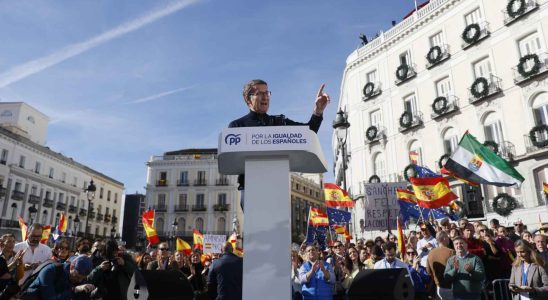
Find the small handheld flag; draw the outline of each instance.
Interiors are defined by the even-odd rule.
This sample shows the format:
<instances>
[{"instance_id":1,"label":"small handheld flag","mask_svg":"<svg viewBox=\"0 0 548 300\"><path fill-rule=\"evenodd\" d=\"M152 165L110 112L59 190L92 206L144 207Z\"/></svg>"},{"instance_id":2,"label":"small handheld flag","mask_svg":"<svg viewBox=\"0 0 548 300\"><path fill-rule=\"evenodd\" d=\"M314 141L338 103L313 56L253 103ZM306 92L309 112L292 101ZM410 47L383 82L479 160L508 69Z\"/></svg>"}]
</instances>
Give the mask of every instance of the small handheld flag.
<instances>
[{"instance_id":1,"label":"small handheld flag","mask_svg":"<svg viewBox=\"0 0 548 300\"><path fill-rule=\"evenodd\" d=\"M194 229L193 233L193 237L194 249L204 250L203 249L203 235L199 230L195 229Z\"/></svg>"},{"instance_id":2,"label":"small handheld flag","mask_svg":"<svg viewBox=\"0 0 548 300\"><path fill-rule=\"evenodd\" d=\"M45 244L47 244L48 241L50 236L51 230L51 225L44 225L43 228L42 235L40 243Z\"/></svg>"},{"instance_id":3,"label":"small handheld flag","mask_svg":"<svg viewBox=\"0 0 548 300\"><path fill-rule=\"evenodd\" d=\"M149 219L148 220L144 214L142 218L143 227L144 227L147 238L151 245L153 245L159 243L160 241L155 229Z\"/></svg>"},{"instance_id":4,"label":"small handheld flag","mask_svg":"<svg viewBox=\"0 0 548 300\"><path fill-rule=\"evenodd\" d=\"M327 207L354 207L354 202L349 196L347 192L337 185L332 183L324 183L324 194Z\"/></svg>"},{"instance_id":5,"label":"small handheld flag","mask_svg":"<svg viewBox=\"0 0 548 300\"><path fill-rule=\"evenodd\" d=\"M182 239L178 237L176 239L176 250L182 252L185 256L189 256L191 254L192 250L191 246L185 241Z\"/></svg>"},{"instance_id":6,"label":"small handheld flag","mask_svg":"<svg viewBox=\"0 0 548 300\"><path fill-rule=\"evenodd\" d=\"M328 217L326 213L317 208L310 207L310 213L309 224L315 227L322 226L328 226L329 224Z\"/></svg>"},{"instance_id":7,"label":"small handheld flag","mask_svg":"<svg viewBox=\"0 0 548 300\"><path fill-rule=\"evenodd\" d=\"M18 218L20 229L21 229L21 233L22 241L26 241L27 239L27 229L28 231L27 225L21 217Z\"/></svg>"}]
</instances>

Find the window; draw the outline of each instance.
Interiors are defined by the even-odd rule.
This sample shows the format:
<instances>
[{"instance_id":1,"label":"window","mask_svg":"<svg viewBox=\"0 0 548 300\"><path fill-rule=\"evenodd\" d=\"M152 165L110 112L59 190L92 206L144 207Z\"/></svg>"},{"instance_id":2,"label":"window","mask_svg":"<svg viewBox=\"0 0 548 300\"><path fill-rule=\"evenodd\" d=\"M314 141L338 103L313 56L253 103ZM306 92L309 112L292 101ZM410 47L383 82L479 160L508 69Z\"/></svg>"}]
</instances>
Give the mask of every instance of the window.
<instances>
[{"instance_id":1,"label":"window","mask_svg":"<svg viewBox=\"0 0 548 300\"><path fill-rule=\"evenodd\" d=\"M186 228L186 222L185 218L181 217L182 218L179 218L177 222L178 222L178 227L180 231L181 229L183 232Z\"/></svg>"},{"instance_id":2,"label":"window","mask_svg":"<svg viewBox=\"0 0 548 300\"><path fill-rule=\"evenodd\" d=\"M188 195L186 194L179 194L179 200L178 198L179 204L179 206L183 207L187 205L187 203Z\"/></svg>"},{"instance_id":3,"label":"window","mask_svg":"<svg viewBox=\"0 0 548 300\"><path fill-rule=\"evenodd\" d=\"M381 153L376 154L373 161L374 168L373 173L381 178L385 176L385 163Z\"/></svg>"},{"instance_id":4,"label":"window","mask_svg":"<svg viewBox=\"0 0 548 300\"><path fill-rule=\"evenodd\" d=\"M22 192L22 184L20 182L16 182L14 188L15 191Z\"/></svg>"},{"instance_id":5,"label":"window","mask_svg":"<svg viewBox=\"0 0 548 300\"><path fill-rule=\"evenodd\" d=\"M157 218L154 223L154 224L156 228L159 233L163 233L164 229L164 222L163 218Z\"/></svg>"},{"instance_id":6,"label":"window","mask_svg":"<svg viewBox=\"0 0 548 300\"><path fill-rule=\"evenodd\" d=\"M47 221L48 217L48 211L46 210L44 210L42 216L42 223L45 224L49 223L48 219Z\"/></svg>"},{"instance_id":7,"label":"window","mask_svg":"<svg viewBox=\"0 0 548 300\"><path fill-rule=\"evenodd\" d=\"M102 186L100 189L100 196L99 194L100 199L103 199L104 188Z\"/></svg>"},{"instance_id":8,"label":"window","mask_svg":"<svg viewBox=\"0 0 548 300\"><path fill-rule=\"evenodd\" d=\"M107 236L107 229L105 226L103 229L103 236Z\"/></svg>"},{"instance_id":9,"label":"window","mask_svg":"<svg viewBox=\"0 0 548 300\"><path fill-rule=\"evenodd\" d=\"M543 92L536 96L534 100L533 101L532 107L534 116L535 125L548 125L548 94L547 92Z\"/></svg>"},{"instance_id":10,"label":"window","mask_svg":"<svg viewBox=\"0 0 548 300\"><path fill-rule=\"evenodd\" d=\"M227 197L226 193L222 193L218 195L218 199L217 203L220 205L226 205L226 199Z\"/></svg>"},{"instance_id":11,"label":"window","mask_svg":"<svg viewBox=\"0 0 548 300\"><path fill-rule=\"evenodd\" d=\"M443 135L443 139L444 151L445 154L451 154L455 151L457 146L458 146L458 138L457 131L453 128L448 128Z\"/></svg>"},{"instance_id":12,"label":"window","mask_svg":"<svg viewBox=\"0 0 548 300\"><path fill-rule=\"evenodd\" d=\"M64 184L66 181L66 175L68 175L64 172L63 171L61 178L61 180Z\"/></svg>"},{"instance_id":13,"label":"window","mask_svg":"<svg viewBox=\"0 0 548 300\"><path fill-rule=\"evenodd\" d=\"M485 119L484 124L485 140L488 141L493 141L499 144L503 143L503 134L500 119L494 114L496 113L490 113Z\"/></svg>"},{"instance_id":14,"label":"window","mask_svg":"<svg viewBox=\"0 0 548 300\"><path fill-rule=\"evenodd\" d=\"M414 94L405 97L404 100L404 110L407 112L409 112L414 115L417 113L417 103L416 98Z\"/></svg>"},{"instance_id":15,"label":"window","mask_svg":"<svg viewBox=\"0 0 548 300\"><path fill-rule=\"evenodd\" d=\"M99 226L95 228L95 235L98 236L99 236L99 230L100 230Z\"/></svg>"},{"instance_id":16,"label":"window","mask_svg":"<svg viewBox=\"0 0 548 300\"><path fill-rule=\"evenodd\" d=\"M107 191L107 201L110 201L111 199L111 191L109 191L111 190Z\"/></svg>"},{"instance_id":17,"label":"window","mask_svg":"<svg viewBox=\"0 0 548 300\"><path fill-rule=\"evenodd\" d=\"M367 82L374 82L372 83L376 82L377 78L377 71L375 70L373 71L372 71L366 74L366 78Z\"/></svg>"},{"instance_id":18,"label":"window","mask_svg":"<svg viewBox=\"0 0 548 300\"><path fill-rule=\"evenodd\" d=\"M188 183L188 171L182 171L180 174L180 182L181 184L185 184Z\"/></svg>"},{"instance_id":19,"label":"window","mask_svg":"<svg viewBox=\"0 0 548 300\"><path fill-rule=\"evenodd\" d=\"M4 149L2 149L0 160L0 164L1 163L5 165L7 161L8 155L8 150Z\"/></svg>"},{"instance_id":20,"label":"window","mask_svg":"<svg viewBox=\"0 0 548 300\"><path fill-rule=\"evenodd\" d=\"M50 167L49 172L49 178L53 178L54 176L54 171L53 167Z\"/></svg>"},{"instance_id":21,"label":"window","mask_svg":"<svg viewBox=\"0 0 548 300\"><path fill-rule=\"evenodd\" d=\"M114 202L116 205L117 201L117 193L114 193Z\"/></svg>"},{"instance_id":22,"label":"window","mask_svg":"<svg viewBox=\"0 0 548 300\"><path fill-rule=\"evenodd\" d=\"M102 209L102 205L98 205L97 213L100 214L101 214Z\"/></svg>"},{"instance_id":23,"label":"window","mask_svg":"<svg viewBox=\"0 0 548 300\"><path fill-rule=\"evenodd\" d=\"M59 193L58 196L58 202L63 203L64 203L64 193Z\"/></svg>"},{"instance_id":24,"label":"window","mask_svg":"<svg viewBox=\"0 0 548 300\"><path fill-rule=\"evenodd\" d=\"M441 79L436 82L436 88L437 96L444 96L446 97L452 94L452 90L451 83L449 77L446 77Z\"/></svg>"},{"instance_id":25,"label":"window","mask_svg":"<svg viewBox=\"0 0 548 300\"><path fill-rule=\"evenodd\" d=\"M203 232L203 226L204 222L202 218L198 217L196 220L195 225L196 229L200 231L201 232Z\"/></svg>"},{"instance_id":26,"label":"window","mask_svg":"<svg viewBox=\"0 0 548 300\"><path fill-rule=\"evenodd\" d=\"M411 56L409 51L403 52L405 53L400 54L399 58L400 62L400 65L411 65L412 63Z\"/></svg>"},{"instance_id":27,"label":"window","mask_svg":"<svg viewBox=\"0 0 548 300\"><path fill-rule=\"evenodd\" d=\"M530 34L527 36L518 41L520 56L522 57L529 54L540 54L542 51L543 53L542 48L540 40L540 38L537 32L533 32L535 33Z\"/></svg>"},{"instance_id":28,"label":"window","mask_svg":"<svg viewBox=\"0 0 548 300\"><path fill-rule=\"evenodd\" d=\"M25 156L21 155L19 161L19 167L21 168L25 168L25 160L26 160Z\"/></svg>"},{"instance_id":29,"label":"window","mask_svg":"<svg viewBox=\"0 0 548 300\"><path fill-rule=\"evenodd\" d=\"M33 195L37 196L37 186L33 186L32 185L30 194Z\"/></svg>"},{"instance_id":30,"label":"window","mask_svg":"<svg viewBox=\"0 0 548 300\"><path fill-rule=\"evenodd\" d=\"M45 195L45 199L51 200L51 192L50 191L46 191Z\"/></svg>"},{"instance_id":31,"label":"window","mask_svg":"<svg viewBox=\"0 0 548 300\"><path fill-rule=\"evenodd\" d=\"M473 65L475 78L483 77L489 79L491 74L492 74L492 70L490 62L489 57L487 57L483 59L479 61L478 61Z\"/></svg>"},{"instance_id":32,"label":"window","mask_svg":"<svg viewBox=\"0 0 548 300\"><path fill-rule=\"evenodd\" d=\"M158 206L165 206L166 204L166 194L158 194Z\"/></svg>"},{"instance_id":33,"label":"window","mask_svg":"<svg viewBox=\"0 0 548 300\"><path fill-rule=\"evenodd\" d=\"M41 163L37 161L35 164L34 172L38 174L40 173L41 165Z\"/></svg>"},{"instance_id":34,"label":"window","mask_svg":"<svg viewBox=\"0 0 548 300\"><path fill-rule=\"evenodd\" d=\"M109 215L109 209L110 208L106 207L105 215Z\"/></svg>"},{"instance_id":35,"label":"window","mask_svg":"<svg viewBox=\"0 0 548 300\"><path fill-rule=\"evenodd\" d=\"M206 172L204 171L198 171L197 176L199 182L204 182L206 178Z\"/></svg>"},{"instance_id":36,"label":"window","mask_svg":"<svg viewBox=\"0 0 548 300\"><path fill-rule=\"evenodd\" d=\"M159 175L159 180L162 181L166 181L167 179L167 172L160 172Z\"/></svg>"},{"instance_id":37,"label":"window","mask_svg":"<svg viewBox=\"0 0 548 300\"><path fill-rule=\"evenodd\" d=\"M479 7L469 13L465 15L465 20L466 26L470 25L471 24L476 24L481 22L482 21L482 17L481 12Z\"/></svg>"},{"instance_id":38,"label":"window","mask_svg":"<svg viewBox=\"0 0 548 300\"><path fill-rule=\"evenodd\" d=\"M217 221L217 231L221 232L225 231L226 227L226 219L224 217L220 217Z\"/></svg>"},{"instance_id":39,"label":"window","mask_svg":"<svg viewBox=\"0 0 548 300\"><path fill-rule=\"evenodd\" d=\"M371 126L374 126L378 128L382 123L382 117L380 109L379 109L372 111L370 114L370 120Z\"/></svg>"},{"instance_id":40,"label":"window","mask_svg":"<svg viewBox=\"0 0 548 300\"><path fill-rule=\"evenodd\" d=\"M196 195L196 207L204 207L204 201L205 195L201 193Z\"/></svg>"},{"instance_id":41,"label":"window","mask_svg":"<svg viewBox=\"0 0 548 300\"><path fill-rule=\"evenodd\" d=\"M438 46L442 46L444 43L443 35L442 31L440 31L430 37L429 39L430 41L430 45L431 47Z\"/></svg>"},{"instance_id":42,"label":"window","mask_svg":"<svg viewBox=\"0 0 548 300\"><path fill-rule=\"evenodd\" d=\"M70 204L74 206L76 201L76 197L75 196L71 196Z\"/></svg>"},{"instance_id":43,"label":"window","mask_svg":"<svg viewBox=\"0 0 548 300\"><path fill-rule=\"evenodd\" d=\"M73 178L73 182L72 184L75 188L77 186L77 182L78 180L76 176L74 177Z\"/></svg>"}]
</instances>

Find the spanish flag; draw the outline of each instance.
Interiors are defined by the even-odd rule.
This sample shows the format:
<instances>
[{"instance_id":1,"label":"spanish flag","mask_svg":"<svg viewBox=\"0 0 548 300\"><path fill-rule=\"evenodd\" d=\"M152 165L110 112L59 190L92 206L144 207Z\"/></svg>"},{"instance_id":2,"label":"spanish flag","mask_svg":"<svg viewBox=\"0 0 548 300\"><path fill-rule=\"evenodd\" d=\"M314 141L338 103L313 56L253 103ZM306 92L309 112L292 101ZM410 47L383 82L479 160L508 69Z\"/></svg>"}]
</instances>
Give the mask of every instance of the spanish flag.
<instances>
[{"instance_id":1,"label":"spanish flag","mask_svg":"<svg viewBox=\"0 0 548 300\"><path fill-rule=\"evenodd\" d=\"M151 245L153 245L159 243L160 241L155 229L152 224L150 220L143 214L142 219L143 227L144 227L147 238Z\"/></svg>"},{"instance_id":2,"label":"spanish flag","mask_svg":"<svg viewBox=\"0 0 548 300\"><path fill-rule=\"evenodd\" d=\"M349 232L345 226L344 231L344 237L346 241L350 241L352 239L352 235Z\"/></svg>"},{"instance_id":3,"label":"spanish flag","mask_svg":"<svg viewBox=\"0 0 548 300\"><path fill-rule=\"evenodd\" d=\"M192 250L191 246L185 241L182 239L178 237L176 239L176 251L181 252L186 256L188 256L191 254Z\"/></svg>"},{"instance_id":4,"label":"spanish flag","mask_svg":"<svg viewBox=\"0 0 548 300\"><path fill-rule=\"evenodd\" d=\"M58 226L57 229L58 234L65 233L67 230L67 222L66 217L64 213L61 213Z\"/></svg>"},{"instance_id":5,"label":"spanish flag","mask_svg":"<svg viewBox=\"0 0 548 300\"><path fill-rule=\"evenodd\" d=\"M321 209L311 207L310 209L309 216L309 225L311 225L315 227L324 226L329 226L329 223L327 213L320 210Z\"/></svg>"},{"instance_id":6,"label":"spanish flag","mask_svg":"<svg viewBox=\"0 0 548 300\"><path fill-rule=\"evenodd\" d=\"M204 250L203 249L203 235L199 230L195 229L194 229L193 233L193 237L194 249Z\"/></svg>"},{"instance_id":7,"label":"spanish flag","mask_svg":"<svg viewBox=\"0 0 548 300\"><path fill-rule=\"evenodd\" d=\"M44 227L43 225L42 237L40 243L45 244L47 244L48 241L50 236L51 230L51 225L45 225Z\"/></svg>"},{"instance_id":8,"label":"spanish flag","mask_svg":"<svg viewBox=\"0 0 548 300\"><path fill-rule=\"evenodd\" d=\"M548 184L547 183L543 183L543 190L545 194L548 194Z\"/></svg>"},{"instance_id":9,"label":"spanish flag","mask_svg":"<svg viewBox=\"0 0 548 300\"><path fill-rule=\"evenodd\" d=\"M397 220L397 243L398 249L401 254L401 259L403 260L405 257L406 251L405 242L402 225L400 219L398 215Z\"/></svg>"},{"instance_id":10,"label":"spanish flag","mask_svg":"<svg viewBox=\"0 0 548 300\"><path fill-rule=\"evenodd\" d=\"M234 247L236 248L233 248L233 254L239 257L243 257L244 253L242 248L238 247Z\"/></svg>"},{"instance_id":11,"label":"spanish flag","mask_svg":"<svg viewBox=\"0 0 548 300\"><path fill-rule=\"evenodd\" d=\"M22 242L27 240L27 232L28 228L27 225L21 217L18 217L19 224L21 231Z\"/></svg>"},{"instance_id":12,"label":"spanish flag","mask_svg":"<svg viewBox=\"0 0 548 300\"><path fill-rule=\"evenodd\" d=\"M347 192L337 185L332 183L324 183L324 194L327 207L354 207L354 201L349 197Z\"/></svg>"},{"instance_id":13,"label":"spanish flag","mask_svg":"<svg viewBox=\"0 0 548 300\"><path fill-rule=\"evenodd\" d=\"M203 253L200 258L202 265L205 265L206 260L207 261L211 261L212 258L210 254L207 254Z\"/></svg>"},{"instance_id":14,"label":"spanish flag","mask_svg":"<svg viewBox=\"0 0 548 300\"><path fill-rule=\"evenodd\" d=\"M144 220L146 218L148 220L148 224L153 227L154 225L155 211L151 209L152 210L145 211L142 216Z\"/></svg>"},{"instance_id":15,"label":"spanish flag","mask_svg":"<svg viewBox=\"0 0 548 300\"><path fill-rule=\"evenodd\" d=\"M332 227L337 234L344 234L346 230L345 226L343 225L332 225Z\"/></svg>"},{"instance_id":16,"label":"spanish flag","mask_svg":"<svg viewBox=\"0 0 548 300\"><path fill-rule=\"evenodd\" d=\"M453 193L449 187L448 180L442 177L426 178L421 178L411 177L410 180L413 186L414 191L418 202L418 205L424 208L439 208L447 205L452 201L459 198Z\"/></svg>"},{"instance_id":17,"label":"spanish flag","mask_svg":"<svg viewBox=\"0 0 548 300\"><path fill-rule=\"evenodd\" d=\"M397 187L396 192L397 199L409 202L417 203L417 199L414 192L404 189L398 188Z\"/></svg>"}]
</instances>

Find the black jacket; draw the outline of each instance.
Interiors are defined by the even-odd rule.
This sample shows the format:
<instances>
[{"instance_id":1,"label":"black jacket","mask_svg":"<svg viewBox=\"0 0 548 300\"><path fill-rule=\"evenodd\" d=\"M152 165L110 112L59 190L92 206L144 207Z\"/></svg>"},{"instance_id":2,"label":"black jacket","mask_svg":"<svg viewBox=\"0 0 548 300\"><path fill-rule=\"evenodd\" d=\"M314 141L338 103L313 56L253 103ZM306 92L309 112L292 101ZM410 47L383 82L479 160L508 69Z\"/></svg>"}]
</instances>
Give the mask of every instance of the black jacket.
<instances>
[{"instance_id":1,"label":"black jacket","mask_svg":"<svg viewBox=\"0 0 548 300\"><path fill-rule=\"evenodd\" d=\"M231 253L225 253L221 258L213 262L210 268L208 279L208 289L209 299L224 300L242 300L243 263L243 259Z\"/></svg>"}]
</instances>

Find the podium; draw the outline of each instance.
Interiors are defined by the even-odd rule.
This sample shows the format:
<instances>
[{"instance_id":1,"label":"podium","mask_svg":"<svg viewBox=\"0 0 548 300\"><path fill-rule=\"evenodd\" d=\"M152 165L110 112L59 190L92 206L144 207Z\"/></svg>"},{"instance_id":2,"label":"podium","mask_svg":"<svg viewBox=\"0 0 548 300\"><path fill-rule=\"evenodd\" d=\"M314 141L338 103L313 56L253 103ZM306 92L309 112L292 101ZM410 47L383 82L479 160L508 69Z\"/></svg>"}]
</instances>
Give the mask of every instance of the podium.
<instances>
[{"instance_id":1,"label":"podium","mask_svg":"<svg viewBox=\"0 0 548 300\"><path fill-rule=\"evenodd\" d=\"M243 277L243 299L291 299L291 262L290 258L291 236L290 172L319 173L326 173L326 162L322 152L317 135L306 126L274 126L266 127L229 128L222 131L219 140L218 160L219 172L226 175L245 174L244 246Z\"/></svg>"}]
</instances>

